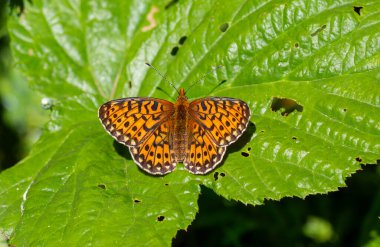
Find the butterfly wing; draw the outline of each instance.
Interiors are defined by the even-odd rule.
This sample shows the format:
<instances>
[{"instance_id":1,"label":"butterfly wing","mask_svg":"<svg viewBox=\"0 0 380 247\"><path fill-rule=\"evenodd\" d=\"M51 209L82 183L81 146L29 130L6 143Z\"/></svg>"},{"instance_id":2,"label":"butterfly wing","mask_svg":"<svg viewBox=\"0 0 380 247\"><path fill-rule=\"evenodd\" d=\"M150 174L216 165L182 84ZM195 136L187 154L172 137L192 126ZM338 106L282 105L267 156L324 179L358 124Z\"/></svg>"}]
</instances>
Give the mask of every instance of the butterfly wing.
<instances>
[{"instance_id":1,"label":"butterfly wing","mask_svg":"<svg viewBox=\"0 0 380 247\"><path fill-rule=\"evenodd\" d=\"M190 103L189 108L189 114L205 131L205 132L216 145L221 146L226 146L236 141L246 129L250 118L250 110L247 104L242 100L231 98L214 97L212 98L205 98L196 100Z\"/></svg>"},{"instance_id":2,"label":"butterfly wing","mask_svg":"<svg viewBox=\"0 0 380 247\"><path fill-rule=\"evenodd\" d=\"M163 175L168 173L172 171L176 167L176 163L174 161L174 153L171 147L170 149L169 135L169 131L171 124L171 120L164 122L143 142L139 145L129 147L131 154L134 160L142 169L151 174L159 175Z\"/></svg>"},{"instance_id":3,"label":"butterfly wing","mask_svg":"<svg viewBox=\"0 0 380 247\"><path fill-rule=\"evenodd\" d=\"M154 174L164 174L174 169L175 163L171 163L171 155L169 152L169 129L171 125L171 118L174 113L174 104L168 101L154 98L125 98L110 101L104 104L99 108L98 115L101 122L108 133L119 142L129 147L130 151L135 162L143 169L149 173Z\"/></svg>"},{"instance_id":4,"label":"butterfly wing","mask_svg":"<svg viewBox=\"0 0 380 247\"><path fill-rule=\"evenodd\" d=\"M226 150L226 146L236 141L246 129L250 116L250 110L247 104L239 99L227 98L205 98L196 100L190 103L189 108L189 119L187 128L189 133L189 144L185 161L185 167L191 172L197 174L204 174L212 170L221 162Z\"/></svg>"},{"instance_id":5,"label":"butterfly wing","mask_svg":"<svg viewBox=\"0 0 380 247\"><path fill-rule=\"evenodd\" d=\"M184 161L185 168L192 173L197 174L205 174L213 169L221 162L226 149L226 147L216 145L211 139L205 132L204 128L197 122L192 119L188 120L189 141L188 147L186 151L186 157Z\"/></svg>"}]
</instances>

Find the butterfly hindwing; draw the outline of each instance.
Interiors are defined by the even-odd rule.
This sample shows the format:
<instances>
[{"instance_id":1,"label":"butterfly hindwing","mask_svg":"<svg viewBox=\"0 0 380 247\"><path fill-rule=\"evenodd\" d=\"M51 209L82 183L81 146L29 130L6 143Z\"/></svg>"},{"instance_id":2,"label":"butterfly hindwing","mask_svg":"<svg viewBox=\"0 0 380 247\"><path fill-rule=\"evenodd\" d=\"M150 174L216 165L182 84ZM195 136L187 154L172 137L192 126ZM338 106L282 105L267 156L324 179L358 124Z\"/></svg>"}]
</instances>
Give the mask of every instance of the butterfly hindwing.
<instances>
[{"instance_id":1,"label":"butterfly hindwing","mask_svg":"<svg viewBox=\"0 0 380 247\"><path fill-rule=\"evenodd\" d=\"M189 118L187 127L189 135L188 147L186 151L186 158L184 161L185 168L192 173L197 174L204 174L210 171L216 167L221 161L225 152L226 147L216 145L205 132L205 130L195 121Z\"/></svg>"},{"instance_id":2,"label":"butterfly hindwing","mask_svg":"<svg viewBox=\"0 0 380 247\"><path fill-rule=\"evenodd\" d=\"M151 174L159 175L163 175L172 171L176 167L176 163L174 162L173 155L174 155L169 142L169 130L171 125L170 120L160 124L150 136L142 143L136 146L130 146L129 148L132 156L134 160L142 169Z\"/></svg>"}]
</instances>

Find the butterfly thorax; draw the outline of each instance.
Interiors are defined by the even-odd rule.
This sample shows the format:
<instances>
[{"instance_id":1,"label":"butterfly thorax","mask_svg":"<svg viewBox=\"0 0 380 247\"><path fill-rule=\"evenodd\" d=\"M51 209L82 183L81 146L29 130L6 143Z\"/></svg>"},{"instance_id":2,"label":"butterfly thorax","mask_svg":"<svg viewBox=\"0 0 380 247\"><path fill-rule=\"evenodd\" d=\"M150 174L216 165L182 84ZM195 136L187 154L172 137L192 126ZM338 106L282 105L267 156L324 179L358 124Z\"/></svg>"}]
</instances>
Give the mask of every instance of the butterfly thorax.
<instances>
[{"instance_id":1,"label":"butterfly thorax","mask_svg":"<svg viewBox=\"0 0 380 247\"><path fill-rule=\"evenodd\" d=\"M185 151L187 147L188 143L187 127L188 115L188 109L189 103L185 94L184 90L181 88L177 99L174 105L175 107L175 112L173 118L173 130L174 128L172 139L173 137L173 149L175 157L177 162L182 162L186 157L186 153Z\"/></svg>"}]
</instances>

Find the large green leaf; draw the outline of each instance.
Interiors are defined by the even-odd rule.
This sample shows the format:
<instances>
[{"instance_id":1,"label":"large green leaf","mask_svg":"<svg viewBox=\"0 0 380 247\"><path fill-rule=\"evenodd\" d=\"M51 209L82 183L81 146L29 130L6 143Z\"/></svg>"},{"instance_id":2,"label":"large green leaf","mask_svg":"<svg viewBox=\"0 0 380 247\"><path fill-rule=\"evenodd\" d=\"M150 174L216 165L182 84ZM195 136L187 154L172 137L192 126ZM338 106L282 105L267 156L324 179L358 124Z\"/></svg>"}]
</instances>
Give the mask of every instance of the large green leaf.
<instances>
[{"instance_id":1,"label":"large green leaf","mask_svg":"<svg viewBox=\"0 0 380 247\"><path fill-rule=\"evenodd\" d=\"M304 197L309 194L326 193L345 185L345 179L360 168L360 163L373 163L380 157L380 87L378 81L380 77L380 2L373 0L359 6L356 2L347 0L301 1L121 1L61 1L35 0L20 19L15 18L10 22L16 66L26 75L34 89L49 97L53 103L52 119L47 126L44 134L26 159L0 175L0 230L11 237L11 243L17 246L44 245L48 246L119 245L168 245L178 229L185 229L195 217L200 185L205 185L224 197L252 204L261 204L266 199L278 199L288 196ZM168 99L176 96L175 90L155 73L144 66L144 61L149 61L165 73L179 87L187 87L216 65L225 65L187 93L190 98L214 95L240 98L249 104L252 114L251 122L245 135L229 148L223 164L210 174L203 176L189 174L181 165L172 173L163 177L150 176L139 170L124 147L117 144L105 132L97 119L97 108L108 99L132 96L151 96Z\"/></svg>"}]
</instances>

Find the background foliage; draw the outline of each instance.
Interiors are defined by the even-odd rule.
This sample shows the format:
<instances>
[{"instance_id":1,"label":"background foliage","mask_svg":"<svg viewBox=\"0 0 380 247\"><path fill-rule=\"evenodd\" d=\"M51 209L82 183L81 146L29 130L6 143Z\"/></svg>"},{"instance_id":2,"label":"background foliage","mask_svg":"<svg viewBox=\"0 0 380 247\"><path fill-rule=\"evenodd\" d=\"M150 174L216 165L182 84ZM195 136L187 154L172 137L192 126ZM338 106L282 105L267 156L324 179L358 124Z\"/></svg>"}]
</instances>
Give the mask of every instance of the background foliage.
<instances>
[{"instance_id":1,"label":"background foliage","mask_svg":"<svg viewBox=\"0 0 380 247\"><path fill-rule=\"evenodd\" d=\"M350 1L266 1L246 2L160 1L117 1L107 2L91 0L86 2L66 1L36 1L26 7L25 14L11 19L9 25L16 68L25 75L33 89L48 99L43 105L52 114L42 136L25 159L0 175L0 229L5 238L17 246L65 244L78 245L89 243L100 246L122 244L168 245L179 229L186 229L194 219L198 209L197 199L204 184L203 195L199 201L200 212L189 233L180 232L173 244L190 244L197 240L230 245L249 243L278 245L278 240L291 246L296 243L313 244L371 244L377 241L379 203L375 196L359 186L368 186L378 192L378 174L372 169L351 180L360 187L343 195L315 196L306 200L285 198L279 202L267 201L261 212L233 201L227 201L216 195L254 205L262 204L264 200L295 196L302 198L308 195L334 191L345 185L345 179L366 163L375 163L380 154L379 75L380 34L378 21L380 5L377 1L367 1L365 5ZM224 68L209 77L189 93L188 97L195 98L211 94L241 98L251 106L252 122L241 140L229 148L225 162L216 171L205 176L193 176L180 168L166 177L151 177L140 171L132 161L127 151L106 135L96 118L96 110L101 103L113 98L138 95L165 98L175 97L175 91L142 64L147 60L162 70L178 86L188 86L213 66L223 64ZM366 207L359 202L374 202ZM225 233L221 238L217 226ZM367 213L354 217L358 211Z\"/></svg>"}]
</instances>

